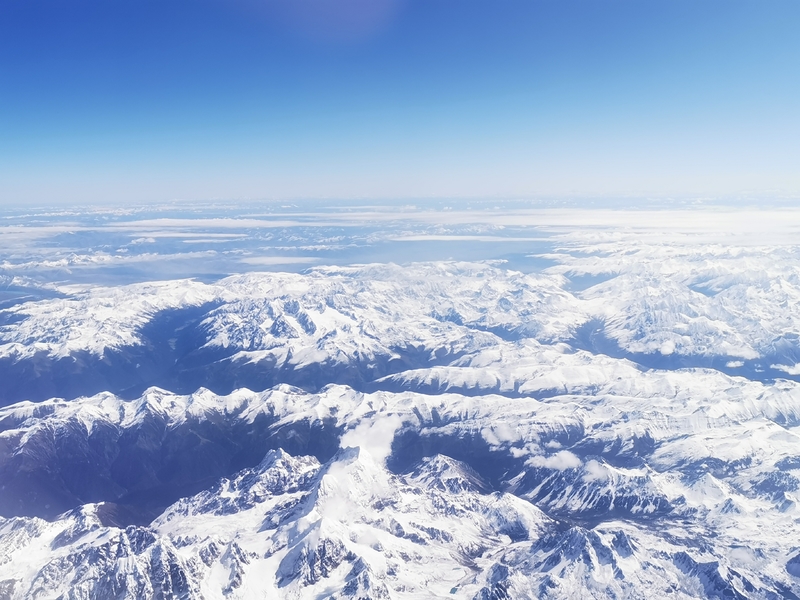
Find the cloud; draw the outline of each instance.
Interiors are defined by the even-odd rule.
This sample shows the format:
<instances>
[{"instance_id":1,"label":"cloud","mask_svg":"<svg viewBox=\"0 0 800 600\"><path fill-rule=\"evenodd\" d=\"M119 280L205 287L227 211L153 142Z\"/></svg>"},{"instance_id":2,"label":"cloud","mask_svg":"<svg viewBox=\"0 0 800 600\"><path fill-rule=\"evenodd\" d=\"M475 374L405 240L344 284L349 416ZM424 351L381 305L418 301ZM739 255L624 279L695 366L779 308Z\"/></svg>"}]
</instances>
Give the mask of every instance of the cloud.
<instances>
[{"instance_id":1,"label":"cloud","mask_svg":"<svg viewBox=\"0 0 800 600\"><path fill-rule=\"evenodd\" d=\"M579 468L582 464L580 459L574 454L567 450L563 450L547 457L539 455L531 457L526 463L528 466L552 469L561 471L569 469Z\"/></svg>"},{"instance_id":2,"label":"cloud","mask_svg":"<svg viewBox=\"0 0 800 600\"><path fill-rule=\"evenodd\" d=\"M770 368L782 371L790 375L796 376L800 374L800 364L795 364L797 365L792 366L777 364L771 364Z\"/></svg>"},{"instance_id":3,"label":"cloud","mask_svg":"<svg viewBox=\"0 0 800 600\"><path fill-rule=\"evenodd\" d=\"M314 257L291 257L269 256L259 256L255 257L249 257L241 259L241 262L250 265L262 265L266 266L277 265L304 264L318 262L320 258Z\"/></svg>"},{"instance_id":4,"label":"cloud","mask_svg":"<svg viewBox=\"0 0 800 600\"><path fill-rule=\"evenodd\" d=\"M596 460L589 460L585 465L585 471L582 478L586 481L605 481L609 477L608 469L602 464Z\"/></svg>"},{"instance_id":5,"label":"cloud","mask_svg":"<svg viewBox=\"0 0 800 600\"><path fill-rule=\"evenodd\" d=\"M340 447L358 447L367 451L377 462L384 462L391 452L391 446L396 430L403 424L400 415L389 415L374 421L364 421L354 428L346 432L340 440Z\"/></svg>"},{"instance_id":6,"label":"cloud","mask_svg":"<svg viewBox=\"0 0 800 600\"><path fill-rule=\"evenodd\" d=\"M543 237L509 237L486 235L451 235L429 234L421 234L419 235L405 235L390 237L386 238L390 241L409 242L429 241L462 242L468 241L483 242L522 242L527 243L549 241L551 238Z\"/></svg>"}]
</instances>

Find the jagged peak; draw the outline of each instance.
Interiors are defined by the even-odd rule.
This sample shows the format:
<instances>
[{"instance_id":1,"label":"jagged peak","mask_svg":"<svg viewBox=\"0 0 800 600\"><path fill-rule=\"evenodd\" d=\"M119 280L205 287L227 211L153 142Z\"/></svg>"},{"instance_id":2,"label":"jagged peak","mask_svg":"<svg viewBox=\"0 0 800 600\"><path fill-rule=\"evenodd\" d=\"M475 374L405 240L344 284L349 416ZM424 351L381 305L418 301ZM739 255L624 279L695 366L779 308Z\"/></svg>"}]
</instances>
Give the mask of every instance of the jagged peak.
<instances>
[{"instance_id":1,"label":"jagged peak","mask_svg":"<svg viewBox=\"0 0 800 600\"><path fill-rule=\"evenodd\" d=\"M491 492L491 486L476 472L468 465L444 455L439 454L423 459L414 467L410 474L410 478L424 485L430 485L442 491L447 491L451 493L472 492L487 493Z\"/></svg>"}]
</instances>

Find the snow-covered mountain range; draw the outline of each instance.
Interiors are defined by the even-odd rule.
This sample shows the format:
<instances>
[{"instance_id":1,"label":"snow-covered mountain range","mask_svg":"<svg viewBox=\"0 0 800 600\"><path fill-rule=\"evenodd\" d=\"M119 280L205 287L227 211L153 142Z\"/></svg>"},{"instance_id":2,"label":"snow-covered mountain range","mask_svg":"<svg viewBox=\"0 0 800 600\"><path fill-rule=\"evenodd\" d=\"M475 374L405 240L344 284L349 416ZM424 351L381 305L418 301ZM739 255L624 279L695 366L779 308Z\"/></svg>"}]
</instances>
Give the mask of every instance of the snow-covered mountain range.
<instances>
[{"instance_id":1,"label":"snow-covered mountain range","mask_svg":"<svg viewBox=\"0 0 800 600\"><path fill-rule=\"evenodd\" d=\"M594 394L568 393L543 399L386 392L363 393L334 385L315 395L286 386L260 393L242 390L223 397L204 390L186 397L152 389L136 401L123 401L108 393L71 402L22 403L2 410L2 481L19 493L18 503L3 507L5 512L34 512L36 502L52 509L47 521L34 516L6 518L0 525L3 584L10 598L188 597L192 598L311 597L373 598L434 597L609 597L788 597L799 589L793 573L797 545L800 389L793 383L771 386L732 379L711 371L645 372L620 386L612 382ZM264 453L257 466L234 470L257 451Z\"/></svg>"},{"instance_id":2,"label":"snow-covered mountain range","mask_svg":"<svg viewBox=\"0 0 800 600\"><path fill-rule=\"evenodd\" d=\"M781 248L653 243L595 235L547 255L553 266L539 274L522 274L497 263L431 263L314 268L302 274L256 273L231 276L213 283L182 280L111 287L61 286L53 296L0 309L0 374L3 378L0 438L0 598L611 598L800 598L800 394L800 263L793 251Z\"/></svg>"},{"instance_id":3,"label":"snow-covered mountain range","mask_svg":"<svg viewBox=\"0 0 800 600\"><path fill-rule=\"evenodd\" d=\"M506 393L532 389L527 373L542 362L541 351L555 356L582 349L594 357L626 358L643 366L660 368L709 367L751 379L797 378L800 371L800 260L775 250L745 249L710 252L702 248L677 256L668 248L655 255L649 246L637 252L628 245L604 249L603 261L597 259L593 245L561 256L547 274L524 274L504 269L502 264L444 263L317 268L305 273L253 273L233 276L211 284L190 280L147 283L117 287L63 286L59 297L18 304L0 311L0 374L7 383L0 391L0 402L81 396L107 390L134 399L152 384L186 394L202 386L224 394L240 387L263 389L285 382L314 392L331 383L348 384L362 391L437 386L444 367L448 384L465 390ZM600 282L576 292L574 282L586 277ZM462 369L494 359L500 369Z\"/></svg>"}]
</instances>

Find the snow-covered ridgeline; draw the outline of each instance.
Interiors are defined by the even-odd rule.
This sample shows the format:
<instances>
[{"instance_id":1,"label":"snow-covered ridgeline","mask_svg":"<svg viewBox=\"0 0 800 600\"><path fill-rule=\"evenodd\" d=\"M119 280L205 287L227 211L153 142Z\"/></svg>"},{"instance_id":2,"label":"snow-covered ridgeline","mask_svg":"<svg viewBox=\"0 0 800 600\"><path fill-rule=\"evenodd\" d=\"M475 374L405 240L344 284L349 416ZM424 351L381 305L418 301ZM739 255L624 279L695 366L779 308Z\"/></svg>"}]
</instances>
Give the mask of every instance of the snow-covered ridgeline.
<instances>
[{"instance_id":1,"label":"snow-covered ridgeline","mask_svg":"<svg viewBox=\"0 0 800 600\"><path fill-rule=\"evenodd\" d=\"M726 244L697 244L688 235L670 242L652 243L636 233L574 232L564 237L569 240L559 251L546 256L559 264L545 270L550 273L588 278L594 285L575 295L593 306L591 313L604 322L605 334L628 352L737 357L749 360L761 356L778 356L786 359L789 366L800 360L797 349L797 335L800 329L800 254L794 246L733 246Z\"/></svg>"},{"instance_id":2,"label":"snow-covered ridgeline","mask_svg":"<svg viewBox=\"0 0 800 600\"><path fill-rule=\"evenodd\" d=\"M220 308L210 310L204 322L208 345L245 350L269 349L281 344L294 354L304 348L313 349L335 335L344 348L348 343L368 349L383 342L382 346L423 344L431 337L443 345L453 333L454 321L468 322L475 329L513 328L524 322L529 331L549 340L561 337L577 322L570 295L560 289L560 277L523 275L481 264L431 263L406 268L389 265L375 265L358 268L318 268L306 274L276 273L236 275L210 285L186 280L108 288L64 289L68 297L18 305L5 310L10 323L2 327L0 352L20 359L41 351L60 357L79 350L97 353L138 343L137 334L153 315L161 311L221 302Z\"/></svg>"},{"instance_id":3,"label":"snow-covered ridgeline","mask_svg":"<svg viewBox=\"0 0 800 600\"><path fill-rule=\"evenodd\" d=\"M4 478L15 469L35 473L37 460L58 478L59 456L47 453L60 445L90 455L94 442L116 431L104 455L113 462L114 450L150 429L156 415L165 427L147 441L158 454L189 430L212 438L223 421L252 425L267 417L273 436L295 424L329 423L342 449L321 465L318 458L271 450L259 466L245 470L169 507L149 527L125 526L125 489L102 498L112 504L88 504L48 524L32 517L6 520L0 528L5 554L0 576L20 599L39 586L49 598L74 588L87 597L110 590L179 589L193 597L315 597L323 592L348 598L446 596L455 587L457 597L491 597L503 588L512 597L566 597L575 593L650 595L701 598L730 591L764 599L797 588L792 569L798 518L800 388L791 382L770 386L699 369L671 373L639 372L625 385L630 394L615 393L613 386L596 394L569 393L544 399L378 392L367 395L338 385L313 395L288 387L257 393L242 390L225 397L203 390L187 397L153 389L136 401L122 401L108 393L71 402L22 403L0 410Z\"/></svg>"},{"instance_id":4,"label":"snow-covered ridgeline","mask_svg":"<svg viewBox=\"0 0 800 600\"><path fill-rule=\"evenodd\" d=\"M188 280L105 288L63 288L66 297L19 304L0 312L0 358L23 363L35 356L55 359L87 353L98 356L147 344L147 325L166 312L201 307L195 326L197 346L234 360L295 369L313 365L389 362L398 357L407 362L445 364L461 355L496 345L504 340L533 339L545 344L562 343L612 355L667 357L705 357L699 364L710 366L716 358L722 366L762 360L751 372L772 367L792 375L800 358L800 262L790 256L778 270L771 261L787 258L774 249L770 252L742 249L739 253L705 248L677 254L672 247L604 245L577 247L550 256L561 263L550 269L554 275L524 275L491 264L429 263L401 267L390 265L313 269L304 274L272 273L237 275L210 285ZM571 283L560 274L612 276L583 291L571 292Z\"/></svg>"}]
</instances>

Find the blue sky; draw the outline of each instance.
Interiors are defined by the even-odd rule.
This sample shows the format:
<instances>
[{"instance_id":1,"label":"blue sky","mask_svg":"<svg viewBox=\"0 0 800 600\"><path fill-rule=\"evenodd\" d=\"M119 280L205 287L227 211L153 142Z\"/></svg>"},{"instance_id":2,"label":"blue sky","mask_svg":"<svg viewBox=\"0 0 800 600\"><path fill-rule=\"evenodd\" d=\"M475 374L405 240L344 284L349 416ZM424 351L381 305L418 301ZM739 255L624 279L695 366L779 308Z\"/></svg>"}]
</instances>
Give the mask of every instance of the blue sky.
<instances>
[{"instance_id":1,"label":"blue sky","mask_svg":"<svg viewBox=\"0 0 800 600\"><path fill-rule=\"evenodd\" d=\"M161 0L157 1L7 0L0 5L0 203L141 202L186 199L401 198L599 196L800 196L800 4L795 1L527 0Z\"/></svg>"}]
</instances>

